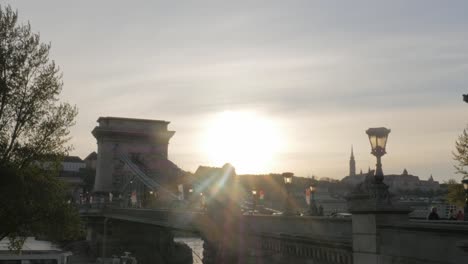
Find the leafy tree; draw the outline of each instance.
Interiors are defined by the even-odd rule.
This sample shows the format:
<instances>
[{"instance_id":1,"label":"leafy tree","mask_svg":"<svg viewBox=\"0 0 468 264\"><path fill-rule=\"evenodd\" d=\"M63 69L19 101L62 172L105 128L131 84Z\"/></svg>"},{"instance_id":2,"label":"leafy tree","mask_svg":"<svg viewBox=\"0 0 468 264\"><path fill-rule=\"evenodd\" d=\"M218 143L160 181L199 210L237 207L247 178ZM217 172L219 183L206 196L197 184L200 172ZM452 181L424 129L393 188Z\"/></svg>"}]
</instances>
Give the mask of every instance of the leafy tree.
<instances>
[{"instance_id":1,"label":"leafy tree","mask_svg":"<svg viewBox=\"0 0 468 264\"><path fill-rule=\"evenodd\" d=\"M58 168L50 161L55 161L67 153L71 148L66 144L69 139L69 128L73 125L77 112L76 108L58 99L63 86L61 73L53 61L49 60L50 44L44 44L40 42L39 34L32 32L30 24L18 24L18 14L9 6L4 7L0 6L0 224L0 239L10 236L13 248L21 248L24 241L22 237L33 235L44 235L55 240L68 239L79 232L79 218L64 198L64 187L57 178Z\"/></svg>"},{"instance_id":2,"label":"leafy tree","mask_svg":"<svg viewBox=\"0 0 468 264\"><path fill-rule=\"evenodd\" d=\"M455 164L456 172L465 176L468 177L468 171L464 168L468 166L468 133L466 129L464 129L463 133L459 136L457 142L456 140L455 147L456 151L453 153L454 157L458 164L456 166Z\"/></svg>"},{"instance_id":3,"label":"leafy tree","mask_svg":"<svg viewBox=\"0 0 468 264\"><path fill-rule=\"evenodd\" d=\"M465 167L468 167L468 134L467 129L464 129L462 134L458 138L458 139L455 143L455 152L453 153L454 157L458 164L455 165L456 173L462 174L464 178L468 177L468 172ZM463 207L465 199L464 190L461 183L452 179L447 182L448 194L447 198L449 202L458 206Z\"/></svg>"},{"instance_id":4,"label":"leafy tree","mask_svg":"<svg viewBox=\"0 0 468 264\"><path fill-rule=\"evenodd\" d=\"M83 180L84 186L84 192L91 192L93 188L95 180L95 176L96 172L94 169L84 168L85 169L80 169L80 172L79 172Z\"/></svg>"},{"instance_id":5,"label":"leafy tree","mask_svg":"<svg viewBox=\"0 0 468 264\"><path fill-rule=\"evenodd\" d=\"M70 148L65 144L69 138L69 127L73 125L77 112L76 108L66 103L60 103L59 96L63 86L61 73L55 63L49 59L50 44L40 43L39 34L32 32L29 23L25 25L17 25L18 14L12 10L10 6L4 8L0 7L0 163L11 162L24 167L33 161L37 161L46 155L64 155Z\"/></svg>"},{"instance_id":6,"label":"leafy tree","mask_svg":"<svg viewBox=\"0 0 468 264\"><path fill-rule=\"evenodd\" d=\"M56 174L51 171L46 171L38 167L29 166L21 169L5 166L0 168L0 173L2 177L0 179L0 213L2 225L0 225L0 237L20 238L34 235L43 236L55 241L68 240L80 235L80 227L79 216L76 210L66 201L64 184L58 179ZM15 241L21 241L19 238ZM21 249L22 243L19 244Z\"/></svg>"},{"instance_id":7,"label":"leafy tree","mask_svg":"<svg viewBox=\"0 0 468 264\"><path fill-rule=\"evenodd\" d=\"M451 179L446 182L448 191L447 196L447 201L451 204L456 205L460 207L463 207L465 202L465 196L463 186L462 184L453 179Z\"/></svg>"}]
</instances>

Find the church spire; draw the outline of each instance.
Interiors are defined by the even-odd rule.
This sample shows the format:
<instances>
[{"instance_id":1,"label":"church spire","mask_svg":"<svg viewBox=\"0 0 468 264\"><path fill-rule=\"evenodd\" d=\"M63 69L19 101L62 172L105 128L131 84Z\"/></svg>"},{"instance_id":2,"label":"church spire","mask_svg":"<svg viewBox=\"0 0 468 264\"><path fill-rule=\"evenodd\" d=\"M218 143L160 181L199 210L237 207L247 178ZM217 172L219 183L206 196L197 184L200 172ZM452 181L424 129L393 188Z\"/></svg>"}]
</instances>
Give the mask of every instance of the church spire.
<instances>
[{"instance_id":1,"label":"church spire","mask_svg":"<svg viewBox=\"0 0 468 264\"><path fill-rule=\"evenodd\" d=\"M351 155L349 165L349 176L355 176L356 174L355 162L353 150L353 146L351 146Z\"/></svg>"},{"instance_id":2,"label":"church spire","mask_svg":"<svg viewBox=\"0 0 468 264\"><path fill-rule=\"evenodd\" d=\"M433 182L434 180L432 174L431 174L428 180L429 182Z\"/></svg>"}]
</instances>

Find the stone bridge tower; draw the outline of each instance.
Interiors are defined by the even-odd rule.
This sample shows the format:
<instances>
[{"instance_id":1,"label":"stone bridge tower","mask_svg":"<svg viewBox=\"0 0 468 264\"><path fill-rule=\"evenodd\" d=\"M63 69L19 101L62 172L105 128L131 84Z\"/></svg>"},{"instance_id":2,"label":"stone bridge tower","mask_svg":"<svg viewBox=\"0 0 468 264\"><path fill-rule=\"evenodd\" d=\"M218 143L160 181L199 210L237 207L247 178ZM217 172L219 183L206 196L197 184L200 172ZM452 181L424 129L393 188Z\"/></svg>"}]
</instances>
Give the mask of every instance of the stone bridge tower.
<instances>
[{"instance_id":1,"label":"stone bridge tower","mask_svg":"<svg viewBox=\"0 0 468 264\"><path fill-rule=\"evenodd\" d=\"M97 140L98 157L97 162L96 175L94 187L94 192L110 192L115 191L114 180L114 166L119 154L124 154L133 157L147 157L156 156L166 159L168 158L168 146L170 138L174 135L175 131L168 131L168 126L169 122L165 121L157 120L138 119L115 117L101 117L97 120L98 126L91 132Z\"/></svg>"}]
</instances>

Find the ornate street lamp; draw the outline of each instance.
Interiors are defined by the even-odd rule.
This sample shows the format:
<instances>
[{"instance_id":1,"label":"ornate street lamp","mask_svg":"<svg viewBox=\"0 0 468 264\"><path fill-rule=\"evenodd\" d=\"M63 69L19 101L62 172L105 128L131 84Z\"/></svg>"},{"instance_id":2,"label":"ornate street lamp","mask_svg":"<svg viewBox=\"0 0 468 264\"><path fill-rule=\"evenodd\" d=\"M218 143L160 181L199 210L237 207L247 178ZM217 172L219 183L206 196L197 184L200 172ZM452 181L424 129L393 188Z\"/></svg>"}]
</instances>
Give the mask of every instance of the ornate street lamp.
<instances>
[{"instance_id":1,"label":"ornate street lamp","mask_svg":"<svg viewBox=\"0 0 468 264\"><path fill-rule=\"evenodd\" d=\"M257 199L256 200L257 196L257 191L258 190L254 189L252 191L252 213L253 215L256 209Z\"/></svg>"},{"instance_id":2,"label":"ornate street lamp","mask_svg":"<svg viewBox=\"0 0 468 264\"><path fill-rule=\"evenodd\" d=\"M292 181L294 174L290 172L286 172L282 174L286 187L287 194L286 203L285 209L283 214L286 215L291 215L293 214L291 209L290 188L291 184L292 186Z\"/></svg>"},{"instance_id":3,"label":"ornate street lamp","mask_svg":"<svg viewBox=\"0 0 468 264\"><path fill-rule=\"evenodd\" d=\"M286 186L288 186L292 184L292 179L294 174L290 172L286 172L282 174L282 175L284 179L284 183L285 181Z\"/></svg>"},{"instance_id":4,"label":"ornate street lamp","mask_svg":"<svg viewBox=\"0 0 468 264\"><path fill-rule=\"evenodd\" d=\"M462 179L463 186L465 193L465 197L464 214L464 221L468 221L468 176L464 176L463 181Z\"/></svg>"},{"instance_id":5,"label":"ornate street lamp","mask_svg":"<svg viewBox=\"0 0 468 264\"><path fill-rule=\"evenodd\" d=\"M314 182L311 182L309 187L310 191L310 198L309 203L310 209L309 207L310 215L314 216L318 215L318 212L317 207L315 201L315 197L316 187Z\"/></svg>"},{"instance_id":6,"label":"ornate street lamp","mask_svg":"<svg viewBox=\"0 0 468 264\"><path fill-rule=\"evenodd\" d=\"M386 153L385 149L388 135L391 130L383 127L377 128L370 128L365 132L368 134L370 142L372 149L371 154L373 154L377 159L376 169L374 178L376 183L382 183L384 176L382 169L381 158Z\"/></svg>"},{"instance_id":7,"label":"ornate street lamp","mask_svg":"<svg viewBox=\"0 0 468 264\"><path fill-rule=\"evenodd\" d=\"M188 200L192 199L193 192L193 188L191 186L188 190L187 199Z\"/></svg>"},{"instance_id":8,"label":"ornate street lamp","mask_svg":"<svg viewBox=\"0 0 468 264\"><path fill-rule=\"evenodd\" d=\"M206 199L203 192L200 192L200 207L202 211L206 210Z\"/></svg>"}]
</instances>

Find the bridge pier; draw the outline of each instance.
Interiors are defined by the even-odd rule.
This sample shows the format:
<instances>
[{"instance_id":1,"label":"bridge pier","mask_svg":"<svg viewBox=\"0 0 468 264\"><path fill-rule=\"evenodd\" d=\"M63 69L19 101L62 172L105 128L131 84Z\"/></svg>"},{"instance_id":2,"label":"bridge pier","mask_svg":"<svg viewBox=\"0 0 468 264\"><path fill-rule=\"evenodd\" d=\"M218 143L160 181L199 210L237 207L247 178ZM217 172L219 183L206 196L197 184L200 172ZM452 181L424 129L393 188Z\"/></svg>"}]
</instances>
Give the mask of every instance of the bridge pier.
<instances>
[{"instance_id":1,"label":"bridge pier","mask_svg":"<svg viewBox=\"0 0 468 264\"><path fill-rule=\"evenodd\" d=\"M390 194L388 191L388 186L382 182L375 181L375 178L367 178L365 182L361 183L349 197L348 202L348 206L349 210L352 214L352 230L353 252L353 263L367 264L376 263L395 263L386 259L383 257L384 253L381 247L382 243L382 235L380 227L388 225L392 225L407 224L409 220L408 214L412 211L408 208L397 204L392 203Z\"/></svg>"},{"instance_id":2,"label":"bridge pier","mask_svg":"<svg viewBox=\"0 0 468 264\"><path fill-rule=\"evenodd\" d=\"M152 263L173 264L189 264L193 263L192 252L190 248L185 244L174 242L174 237L170 229L148 224L138 223L113 219L102 218L98 221L88 222L88 227L87 238L90 244L92 251L96 257L109 258L113 256L122 256L127 251L138 260L138 263L148 264Z\"/></svg>"},{"instance_id":3,"label":"bridge pier","mask_svg":"<svg viewBox=\"0 0 468 264\"><path fill-rule=\"evenodd\" d=\"M240 259L241 256L245 255L242 246L239 242L241 238L241 231L239 227L239 218L235 218L231 221L222 222L218 221L212 221L217 218L208 217L210 220L206 223L213 223L210 231L201 232L203 233L202 238L204 242L203 247L203 264L215 264L224 263L228 264L243 263Z\"/></svg>"}]
</instances>

